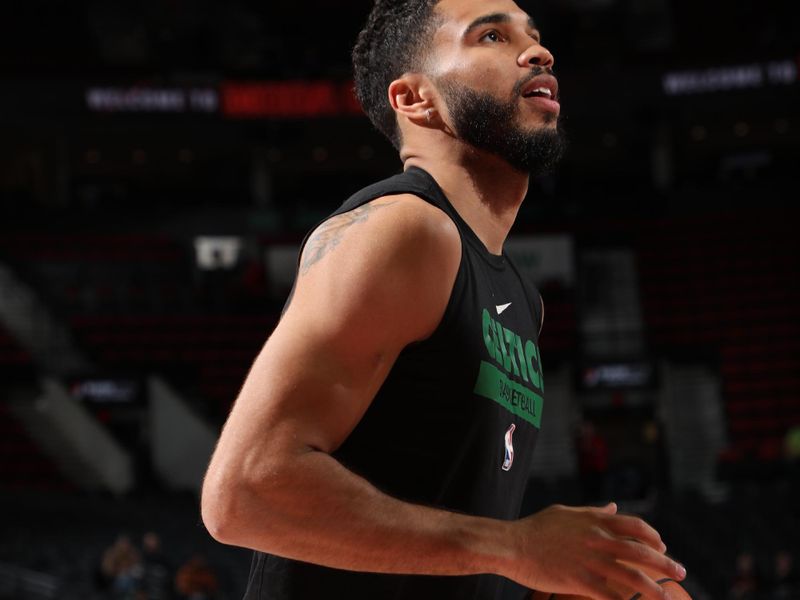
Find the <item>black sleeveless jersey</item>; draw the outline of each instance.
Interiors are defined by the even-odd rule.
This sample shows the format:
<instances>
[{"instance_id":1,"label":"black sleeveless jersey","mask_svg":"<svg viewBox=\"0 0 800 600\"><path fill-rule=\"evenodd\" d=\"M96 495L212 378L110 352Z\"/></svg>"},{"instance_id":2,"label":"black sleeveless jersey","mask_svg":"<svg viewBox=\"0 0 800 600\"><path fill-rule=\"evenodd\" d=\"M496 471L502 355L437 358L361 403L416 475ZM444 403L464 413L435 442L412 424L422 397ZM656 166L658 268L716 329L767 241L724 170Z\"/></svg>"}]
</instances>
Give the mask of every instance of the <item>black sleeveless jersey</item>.
<instances>
[{"instance_id":1,"label":"black sleeveless jersey","mask_svg":"<svg viewBox=\"0 0 800 600\"><path fill-rule=\"evenodd\" d=\"M522 276L507 255L492 255L457 213L433 178L417 167L366 188L350 198L333 216L345 213L384 195L413 194L444 211L458 227L462 243L462 258L452 294L441 323L430 339L405 347L362 420L334 456L347 467L387 493L402 500L480 516L509 520L518 518L531 469L532 457L542 417L543 385L538 344L542 308L538 291ZM255 552L245 600L379 600L402 599L476 600L510 598L521 589L498 576L443 577L357 573L332 569Z\"/></svg>"}]
</instances>

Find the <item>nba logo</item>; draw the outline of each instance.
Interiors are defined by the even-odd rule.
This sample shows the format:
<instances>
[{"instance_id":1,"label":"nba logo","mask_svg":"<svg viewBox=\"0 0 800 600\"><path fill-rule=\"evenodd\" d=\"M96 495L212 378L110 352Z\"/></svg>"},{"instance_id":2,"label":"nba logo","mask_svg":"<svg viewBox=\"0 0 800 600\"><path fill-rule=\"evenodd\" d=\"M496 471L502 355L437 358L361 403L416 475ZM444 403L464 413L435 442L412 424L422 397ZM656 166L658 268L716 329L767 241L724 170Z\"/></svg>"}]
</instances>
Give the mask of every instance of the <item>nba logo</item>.
<instances>
[{"instance_id":1,"label":"nba logo","mask_svg":"<svg viewBox=\"0 0 800 600\"><path fill-rule=\"evenodd\" d=\"M514 457L513 440L512 440L516 425L512 424L507 431L504 438L505 446L505 457L502 466L502 471L510 471L513 463Z\"/></svg>"}]
</instances>

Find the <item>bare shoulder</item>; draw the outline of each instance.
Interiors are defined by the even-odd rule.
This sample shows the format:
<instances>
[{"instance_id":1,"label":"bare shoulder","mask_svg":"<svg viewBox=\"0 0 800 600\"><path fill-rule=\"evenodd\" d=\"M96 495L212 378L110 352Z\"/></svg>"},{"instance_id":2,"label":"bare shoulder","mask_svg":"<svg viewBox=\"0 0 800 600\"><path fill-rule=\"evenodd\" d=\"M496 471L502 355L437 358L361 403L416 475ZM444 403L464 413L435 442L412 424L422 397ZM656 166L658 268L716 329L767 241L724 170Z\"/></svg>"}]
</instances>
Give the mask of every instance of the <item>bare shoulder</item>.
<instances>
[{"instance_id":1,"label":"bare shoulder","mask_svg":"<svg viewBox=\"0 0 800 600\"><path fill-rule=\"evenodd\" d=\"M431 245L437 246L446 258L460 254L460 239L455 225L442 211L414 195L403 194L381 197L348 212L331 218L323 223L310 235L302 255L300 266L300 276L307 275L317 264L322 262L348 238L348 245L354 250L373 243L378 236L382 239L381 247L396 250L405 246L411 253L415 248L420 250Z\"/></svg>"},{"instance_id":2,"label":"bare shoulder","mask_svg":"<svg viewBox=\"0 0 800 600\"><path fill-rule=\"evenodd\" d=\"M414 195L403 194L383 197L325 221L310 236L302 253L295 294L286 316L302 314L303 319L322 310L328 315L335 314L338 323L327 317L326 327L351 327L349 320L357 315L360 322L369 317L384 323L380 331L398 334L397 343L405 343L422 338L433 331L443 315L454 285L461 259L461 240L456 226L445 213Z\"/></svg>"}]
</instances>

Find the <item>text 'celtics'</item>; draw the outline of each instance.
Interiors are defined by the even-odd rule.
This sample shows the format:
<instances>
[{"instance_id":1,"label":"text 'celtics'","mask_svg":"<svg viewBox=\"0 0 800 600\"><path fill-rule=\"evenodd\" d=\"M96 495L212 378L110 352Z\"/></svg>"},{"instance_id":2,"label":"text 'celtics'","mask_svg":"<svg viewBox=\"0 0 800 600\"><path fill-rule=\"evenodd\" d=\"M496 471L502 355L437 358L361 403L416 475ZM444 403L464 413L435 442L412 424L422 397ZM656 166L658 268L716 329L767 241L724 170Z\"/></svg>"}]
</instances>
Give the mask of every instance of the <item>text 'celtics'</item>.
<instances>
[{"instance_id":1,"label":"text 'celtics'","mask_svg":"<svg viewBox=\"0 0 800 600\"><path fill-rule=\"evenodd\" d=\"M484 308L482 316L483 335L485 344L491 358L508 373L521 378L525 383L530 383L543 392L543 380L541 372L539 351L535 343L530 340L523 341L521 337L510 329L505 328L498 322L494 320L488 310Z\"/></svg>"}]
</instances>

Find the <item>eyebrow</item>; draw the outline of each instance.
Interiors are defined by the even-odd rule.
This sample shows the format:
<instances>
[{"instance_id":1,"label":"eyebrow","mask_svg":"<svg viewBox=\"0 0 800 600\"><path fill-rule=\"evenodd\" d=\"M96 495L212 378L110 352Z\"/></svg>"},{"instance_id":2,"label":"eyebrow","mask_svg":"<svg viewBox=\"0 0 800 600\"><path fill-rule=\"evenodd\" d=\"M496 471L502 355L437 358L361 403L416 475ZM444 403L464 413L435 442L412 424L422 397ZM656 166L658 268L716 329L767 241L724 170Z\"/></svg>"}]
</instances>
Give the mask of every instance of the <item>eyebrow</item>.
<instances>
[{"instance_id":1,"label":"eyebrow","mask_svg":"<svg viewBox=\"0 0 800 600\"><path fill-rule=\"evenodd\" d=\"M477 18L468 26L464 33L465 37L477 28L487 24L504 24L512 22L512 17L507 13L491 13ZM538 33L538 29L533 18L528 15L528 24L531 29Z\"/></svg>"}]
</instances>

